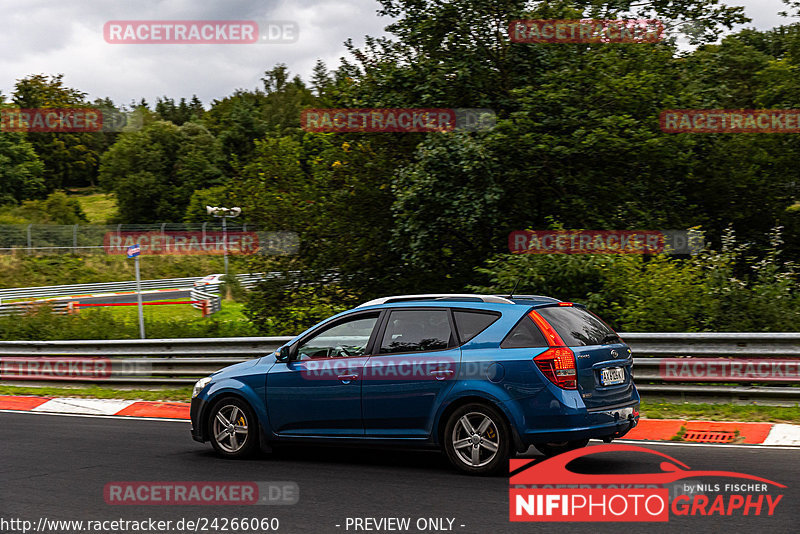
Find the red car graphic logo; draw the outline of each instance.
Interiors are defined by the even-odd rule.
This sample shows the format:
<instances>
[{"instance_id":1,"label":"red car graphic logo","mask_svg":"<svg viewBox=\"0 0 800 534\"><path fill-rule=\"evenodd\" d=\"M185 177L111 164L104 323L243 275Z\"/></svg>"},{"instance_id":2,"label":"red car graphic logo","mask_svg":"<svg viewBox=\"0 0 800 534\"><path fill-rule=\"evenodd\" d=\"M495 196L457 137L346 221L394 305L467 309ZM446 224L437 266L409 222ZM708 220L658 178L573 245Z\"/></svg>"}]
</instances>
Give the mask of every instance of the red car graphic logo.
<instances>
[{"instance_id":1,"label":"red car graphic logo","mask_svg":"<svg viewBox=\"0 0 800 534\"><path fill-rule=\"evenodd\" d=\"M684 463L661 452L633 445L607 444L567 452L531 465L534 460L526 459L514 459L510 461L510 485L574 484L665 484L688 478L704 476L742 478L770 484L782 488L787 487L774 481L752 475L729 471L715 471L693 470ZM661 472L640 474L590 474L576 473L567 469L567 465L575 459L604 452L638 452L656 455L667 459L660 463Z\"/></svg>"}]
</instances>

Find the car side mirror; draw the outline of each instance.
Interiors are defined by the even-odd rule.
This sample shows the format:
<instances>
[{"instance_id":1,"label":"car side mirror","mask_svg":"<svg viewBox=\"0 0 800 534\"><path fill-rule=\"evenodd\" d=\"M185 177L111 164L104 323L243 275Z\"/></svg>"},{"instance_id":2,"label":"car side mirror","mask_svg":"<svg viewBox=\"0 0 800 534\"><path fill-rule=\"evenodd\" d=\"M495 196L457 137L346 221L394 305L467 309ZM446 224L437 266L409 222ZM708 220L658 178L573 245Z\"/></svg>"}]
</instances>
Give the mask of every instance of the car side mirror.
<instances>
[{"instance_id":1,"label":"car side mirror","mask_svg":"<svg viewBox=\"0 0 800 534\"><path fill-rule=\"evenodd\" d=\"M276 350L275 354L276 356L276 361L285 363L291 360L291 351L289 346L283 346Z\"/></svg>"}]
</instances>

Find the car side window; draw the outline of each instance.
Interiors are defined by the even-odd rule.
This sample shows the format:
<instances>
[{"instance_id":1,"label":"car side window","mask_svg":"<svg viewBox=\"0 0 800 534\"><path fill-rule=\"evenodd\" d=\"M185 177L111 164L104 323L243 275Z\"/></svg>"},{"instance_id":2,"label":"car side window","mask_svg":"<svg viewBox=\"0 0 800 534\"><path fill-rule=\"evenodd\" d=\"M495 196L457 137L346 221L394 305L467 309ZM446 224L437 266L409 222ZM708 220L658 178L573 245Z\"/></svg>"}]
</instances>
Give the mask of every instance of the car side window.
<instances>
[{"instance_id":1,"label":"car side window","mask_svg":"<svg viewBox=\"0 0 800 534\"><path fill-rule=\"evenodd\" d=\"M317 334L302 343L298 348L298 359L303 360L338 357L354 357L364 355L371 334L376 324L378 317L377 313L366 316L360 315L356 318L339 322Z\"/></svg>"},{"instance_id":2,"label":"car side window","mask_svg":"<svg viewBox=\"0 0 800 534\"><path fill-rule=\"evenodd\" d=\"M445 309L437 309L435 310L395 310L390 313L380 348L380 353L394 353L417 352L445 349L454 345L454 338L449 319L449 311Z\"/></svg>"},{"instance_id":3,"label":"car side window","mask_svg":"<svg viewBox=\"0 0 800 534\"><path fill-rule=\"evenodd\" d=\"M462 343L469 341L484 330L498 319L499 315L492 313L482 312L470 310L454 310L455 323Z\"/></svg>"},{"instance_id":4,"label":"car side window","mask_svg":"<svg viewBox=\"0 0 800 534\"><path fill-rule=\"evenodd\" d=\"M518 322L501 343L501 348L511 348L546 347L548 344L544 336L530 317L526 314L520 322Z\"/></svg>"}]
</instances>

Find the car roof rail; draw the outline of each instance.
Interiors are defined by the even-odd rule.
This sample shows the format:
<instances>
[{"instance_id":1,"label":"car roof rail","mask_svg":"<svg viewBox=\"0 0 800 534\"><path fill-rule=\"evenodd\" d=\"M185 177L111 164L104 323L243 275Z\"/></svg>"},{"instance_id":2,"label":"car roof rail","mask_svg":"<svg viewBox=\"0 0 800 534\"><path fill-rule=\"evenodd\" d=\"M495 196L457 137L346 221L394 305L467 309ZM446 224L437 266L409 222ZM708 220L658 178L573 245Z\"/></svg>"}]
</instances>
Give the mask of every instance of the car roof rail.
<instances>
[{"instance_id":1,"label":"car roof rail","mask_svg":"<svg viewBox=\"0 0 800 534\"><path fill-rule=\"evenodd\" d=\"M358 307L375 305L398 302L423 301L429 300L444 301L466 301L491 303L514 304L512 300L502 296L496 295L466 294L418 294L416 295L401 295L377 298L361 304Z\"/></svg>"},{"instance_id":2,"label":"car roof rail","mask_svg":"<svg viewBox=\"0 0 800 534\"><path fill-rule=\"evenodd\" d=\"M554 302L563 302L553 297L542 295L518 295L516 294L511 296L507 296L504 298L509 298L515 300L536 300Z\"/></svg>"}]
</instances>

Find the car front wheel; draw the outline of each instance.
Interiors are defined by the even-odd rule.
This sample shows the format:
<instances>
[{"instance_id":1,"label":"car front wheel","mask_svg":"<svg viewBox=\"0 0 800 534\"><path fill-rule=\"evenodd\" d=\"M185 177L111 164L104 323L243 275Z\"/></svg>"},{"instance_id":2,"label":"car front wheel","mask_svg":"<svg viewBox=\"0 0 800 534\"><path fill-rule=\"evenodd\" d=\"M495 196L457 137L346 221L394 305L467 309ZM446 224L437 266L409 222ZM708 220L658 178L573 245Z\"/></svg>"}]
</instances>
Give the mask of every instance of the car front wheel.
<instances>
[{"instance_id":1,"label":"car front wheel","mask_svg":"<svg viewBox=\"0 0 800 534\"><path fill-rule=\"evenodd\" d=\"M258 426L254 413L247 403L237 398L230 397L222 399L214 405L209 415L209 435L211 443L216 452L224 457L234 459L247 457L254 452L258 444Z\"/></svg>"},{"instance_id":2,"label":"car front wheel","mask_svg":"<svg viewBox=\"0 0 800 534\"><path fill-rule=\"evenodd\" d=\"M451 463L462 472L475 475L493 474L502 471L506 466L510 448L511 435L503 418L496 409L482 404L470 404L457 409L448 419L443 436L444 448Z\"/></svg>"}]
</instances>

